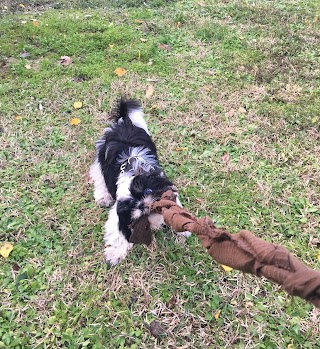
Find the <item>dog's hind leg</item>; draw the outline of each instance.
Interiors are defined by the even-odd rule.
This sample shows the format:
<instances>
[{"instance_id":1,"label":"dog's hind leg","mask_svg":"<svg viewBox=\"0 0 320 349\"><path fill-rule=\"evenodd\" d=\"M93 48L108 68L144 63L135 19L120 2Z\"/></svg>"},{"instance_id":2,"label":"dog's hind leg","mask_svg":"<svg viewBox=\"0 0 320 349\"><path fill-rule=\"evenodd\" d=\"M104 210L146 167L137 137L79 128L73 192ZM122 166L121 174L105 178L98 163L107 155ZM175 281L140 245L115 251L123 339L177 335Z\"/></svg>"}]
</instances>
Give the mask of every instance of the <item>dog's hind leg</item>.
<instances>
[{"instance_id":1,"label":"dog's hind leg","mask_svg":"<svg viewBox=\"0 0 320 349\"><path fill-rule=\"evenodd\" d=\"M133 243L129 243L126 238L119 229L119 218L117 212L117 204L116 202L110 210L108 219L105 225L105 236L104 234L105 249L104 253L107 264L108 263L111 265L115 265L120 263L127 255L129 250L133 247Z\"/></svg>"},{"instance_id":2,"label":"dog's hind leg","mask_svg":"<svg viewBox=\"0 0 320 349\"><path fill-rule=\"evenodd\" d=\"M113 200L113 199L106 186L104 177L102 172L100 163L99 162L97 158L92 165L91 165L89 174L94 183L94 196L95 200L98 205L103 206L109 207Z\"/></svg>"}]
</instances>

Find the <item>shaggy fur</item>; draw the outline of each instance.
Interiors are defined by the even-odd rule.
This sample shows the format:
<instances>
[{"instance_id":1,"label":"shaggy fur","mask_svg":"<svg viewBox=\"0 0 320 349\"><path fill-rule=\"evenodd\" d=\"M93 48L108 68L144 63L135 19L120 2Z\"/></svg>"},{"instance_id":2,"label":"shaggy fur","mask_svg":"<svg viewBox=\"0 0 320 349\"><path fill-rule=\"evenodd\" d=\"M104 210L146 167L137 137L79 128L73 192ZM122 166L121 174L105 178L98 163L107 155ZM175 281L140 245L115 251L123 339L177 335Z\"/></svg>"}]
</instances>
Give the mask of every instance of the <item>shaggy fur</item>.
<instances>
[{"instance_id":1,"label":"shaggy fur","mask_svg":"<svg viewBox=\"0 0 320 349\"><path fill-rule=\"evenodd\" d=\"M152 229L159 229L163 224L163 219L160 214L150 213L150 204L154 201L160 199L161 195L169 189L176 191L171 181L166 176L159 163L156 147L150 136L140 104L136 101L121 99L113 112L113 121L110 127L105 130L104 134L96 143L97 158L90 168L90 175L94 183L94 198L99 205L108 206L115 200L114 204L110 210L108 219L105 225L105 257L107 262L112 265L118 264L126 255L133 244L129 242L132 231L129 225L143 215L147 215ZM189 236L190 232L184 232L183 235Z\"/></svg>"}]
</instances>

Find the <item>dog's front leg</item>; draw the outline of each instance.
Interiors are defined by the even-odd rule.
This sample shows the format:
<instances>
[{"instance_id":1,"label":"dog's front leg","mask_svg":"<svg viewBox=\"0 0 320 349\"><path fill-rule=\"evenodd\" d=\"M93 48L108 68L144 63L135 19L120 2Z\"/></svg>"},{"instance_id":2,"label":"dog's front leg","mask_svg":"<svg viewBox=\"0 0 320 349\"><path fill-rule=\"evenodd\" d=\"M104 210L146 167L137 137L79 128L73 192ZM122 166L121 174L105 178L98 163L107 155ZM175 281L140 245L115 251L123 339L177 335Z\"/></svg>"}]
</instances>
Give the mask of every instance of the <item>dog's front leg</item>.
<instances>
[{"instance_id":1,"label":"dog's front leg","mask_svg":"<svg viewBox=\"0 0 320 349\"><path fill-rule=\"evenodd\" d=\"M105 233L104 237L105 245L105 249L104 253L107 264L108 263L111 265L115 265L120 263L127 255L129 250L133 247L133 244L128 242L128 241L124 235L119 229L119 218L117 212L117 201L110 210L108 219L105 225Z\"/></svg>"}]
</instances>

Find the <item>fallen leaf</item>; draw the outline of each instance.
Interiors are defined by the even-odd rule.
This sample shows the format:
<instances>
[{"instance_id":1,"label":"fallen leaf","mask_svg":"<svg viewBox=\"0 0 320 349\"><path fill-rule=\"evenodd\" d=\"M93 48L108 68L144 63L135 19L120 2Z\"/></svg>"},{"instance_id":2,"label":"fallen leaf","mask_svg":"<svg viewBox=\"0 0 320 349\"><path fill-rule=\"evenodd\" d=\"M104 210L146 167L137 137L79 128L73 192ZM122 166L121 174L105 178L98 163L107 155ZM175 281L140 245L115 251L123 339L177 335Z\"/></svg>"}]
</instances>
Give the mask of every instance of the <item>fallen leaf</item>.
<instances>
[{"instance_id":1,"label":"fallen leaf","mask_svg":"<svg viewBox=\"0 0 320 349\"><path fill-rule=\"evenodd\" d=\"M287 347L287 349L295 349L294 344L289 344Z\"/></svg>"},{"instance_id":2,"label":"fallen leaf","mask_svg":"<svg viewBox=\"0 0 320 349\"><path fill-rule=\"evenodd\" d=\"M71 60L73 59L68 56L61 56L61 60L59 62L61 65L66 66L70 65L73 61Z\"/></svg>"},{"instance_id":3,"label":"fallen leaf","mask_svg":"<svg viewBox=\"0 0 320 349\"><path fill-rule=\"evenodd\" d=\"M218 309L214 315L215 319L218 320L221 313L221 312L220 308L219 311Z\"/></svg>"},{"instance_id":4,"label":"fallen leaf","mask_svg":"<svg viewBox=\"0 0 320 349\"><path fill-rule=\"evenodd\" d=\"M127 71L123 68L119 67L120 68L115 69L114 73L119 76L121 77L121 76L125 75Z\"/></svg>"},{"instance_id":5,"label":"fallen leaf","mask_svg":"<svg viewBox=\"0 0 320 349\"><path fill-rule=\"evenodd\" d=\"M164 336L166 334L164 330L161 326L159 322L155 320L150 324L150 325L149 329L151 334L156 338L158 338Z\"/></svg>"},{"instance_id":6,"label":"fallen leaf","mask_svg":"<svg viewBox=\"0 0 320 349\"><path fill-rule=\"evenodd\" d=\"M1 246L0 251L0 256L1 254L4 258L8 258L8 257L10 253L13 249L13 245L9 243L5 243L5 244Z\"/></svg>"},{"instance_id":7,"label":"fallen leaf","mask_svg":"<svg viewBox=\"0 0 320 349\"><path fill-rule=\"evenodd\" d=\"M83 104L83 103L79 101L75 101L77 102L74 102L73 106L75 109L79 109L82 108Z\"/></svg>"},{"instance_id":8,"label":"fallen leaf","mask_svg":"<svg viewBox=\"0 0 320 349\"><path fill-rule=\"evenodd\" d=\"M207 5L203 2L199 2L201 1L197 2L198 5L202 7L205 7Z\"/></svg>"},{"instance_id":9,"label":"fallen leaf","mask_svg":"<svg viewBox=\"0 0 320 349\"><path fill-rule=\"evenodd\" d=\"M34 26L38 27L39 26L39 22L35 20L34 19L33 24Z\"/></svg>"},{"instance_id":10,"label":"fallen leaf","mask_svg":"<svg viewBox=\"0 0 320 349\"><path fill-rule=\"evenodd\" d=\"M169 309L173 309L177 303L177 298L175 295L171 297L167 304L167 306Z\"/></svg>"},{"instance_id":11,"label":"fallen leaf","mask_svg":"<svg viewBox=\"0 0 320 349\"><path fill-rule=\"evenodd\" d=\"M30 53L23 51L25 52L20 53L20 57L22 58L26 58L30 56Z\"/></svg>"},{"instance_id":12,"label":"fallen leaf","mask_svg":"<svg viewBox=\"0 0 320 349\"><path fill-rule=\"evenodd\" d=\"M242 114L245 113L246 113L246 109L242 107L239 107L238 112Z\"/></svg>"},{"instance_id":13,"label":"fallen leaf","mask_svg":"<svg viewBox=\"0 0 320 349\"><path fill-rule=\"evenodd\" d=\"M170 45L166 44L158 44L158 47L163 50L167 51L171 51L171 49L172 49Z\"/></svg>"},{"instance_id":14,"label":"fallen leaf","mask_svg":"<svg viewBox=\"0 0 320 349\"><path fill-rule=\"evenodd\" d=\"M19 5L20 8L25 8L25 5L21 3Z\"/></svg>"},{"instance_id":15,"label":"fallen leaf","mask_svg":"<svg viewBox=\"0 0 320 349\"><path fill-rule=\"evenodd\" d=\"M229 153L225 153L221 158L221 159L225 164L229 163L230 157Z\"/></svg>"},{"instance_id":16,"label":"fallen leaf","mask_svg":"<svg viewBox=\"0 0 320 349\"><path fill-rule=\"evenodd\" d=\"M152 84L148 84L146 88L145 95L146 98L150 98L154 93L154 88Z\"/></svg>"},{"instance_id":17,"label":"fallen leaf","mask_svg":"<svg viewBox=\"0 0 320 349\"><path fill-rule=\"evenodd\" d=\"M114 44L109 44L109 46L108 44L109 48L113 48L114 46Z\"/></svg>"},{"instance_id":18,"label":"fallen leaf","mask_svg":"<svg viewBox=\"0 0 320 349\"><path fill-rule=\"evenodd\" d=\"M134 22L137 23L141 24L145 22L146 21L142 20L135 19Z\"/></svg>"},{"instance_id":19,"label":"fallen leaf","mask_svg":"<svg viewBox=\"0 0 320 349\"><path fill-rule=\"evenodd\" d=\"M12 269L14 272L18 272L20 270L20 266L15 262L12 262L11 265L12 265Z\"/></svg>"},{"instance_id":20,"label":"fallen leaf","mask_svg":"<svg viewBox=\"0 0 320 349\"><path fill-rule=\"evenodd\" d=\"M232 117L235 113L235 108L234 110L233 108L229 110L226 114L227 116Z\"/></svg>"},{"instance_id":21,"label":"fallen leaf","mask_svg":"<svg viewBox=\"0 0 320 349\"><path fill-rule=\"evenodd\" d=\"M155 104L154 103L151 107L151 109L155 110L160 108L159 107L159 106Z\"/></svg>"},{"instance_id":22,"label":"fallen leaf","mask_svg":"<svg viewBox=\"0 0 320 349\"><path fill-rule=\"evenodd\" d=\"M234 269L230 267L225 265L221 264L221 266L227 273L232 271Z\"/></svg>"},{"instance_id":23,"label":"fallen leaf","mask_svg":"<svg viewBox=\"0 0 320 349\"><path fill-rule=\"evenodd\" d=\"M246 308L250 308L254 306L254 303L250 301L246 301L248 302L245 302L245 306Z\"/></svg>"},{"instance_id":24,"label":"fallen leaf","mask_svg":"<svg viewBox=\"0 0 320 349\"><path fill-rule=\"evenodd\" d=\"M141 56L140 49L138 52L138 60L140 61Z\"/></svg>"},{"instance_id":25,"label":"fallen leaf","mask_svg":"<svg viewBox=\"0 0 320 349\"><path fill-rule=\"evenodd\" d=\"M140 41L143 42L147 42L147 39L143 38L140 38Z\"/></svg>"},{"instance_id":26,"label":"fallen leaf","mask_svg":"<svg viewBox=\"0 0 320 349\"><path fill-rule=\"evenodd\" d=\"M75 125L73 126L80 124L81 122L82 121L78 118L72 118L70 121L70 125Z\"/></svg>"},{"instance_id":27,"label":"fallen leaf","mask_svg":"<svg viewBox=\"0 0 320 349\"><path fill-rule=\"evenodd\" d=\"M31 65L30 64L26 64L25 67L26 69L30 70L31 69Z\"/></svg>"},{"instance_id":28,"label":"fallen leaf","mask_svg":"<svg viewBox=\"0 0 320 349\"><path fill-rule=\"evenodd\" d=\"M17 114L16 116L15 114L15 119L17 120L21 120L21 116Z\"/></svg>"},{"instance_id":29,"label":"fallen leaf","mask_svg":"<svg viewBox=\"0 0 320 349\"><path fill-rule=\"evenodd\" d=\"M189 150L188 149L188 147L178 147L174 150L179 151Z\"/></svg>"},{"instance_id":30,"label":"fallen leaf","mask_svg":"<svg viewBox=\"0 0 320 349\"><path fill-rule=\"evenodd\" d=\"M318 252L317 258L320 263L320 249Z\"/></svg>"},{"instance_id":31,"label":"fallen leaf","mask_svg":"<svg viewBox=\"0 0 320 349\"><path fill-rule=\"evenodd\" d=\"M151 59L150 58L147 64L148 66L149 64L149 66L153 64L153 60Z\"/></svg>"}]
</instances>

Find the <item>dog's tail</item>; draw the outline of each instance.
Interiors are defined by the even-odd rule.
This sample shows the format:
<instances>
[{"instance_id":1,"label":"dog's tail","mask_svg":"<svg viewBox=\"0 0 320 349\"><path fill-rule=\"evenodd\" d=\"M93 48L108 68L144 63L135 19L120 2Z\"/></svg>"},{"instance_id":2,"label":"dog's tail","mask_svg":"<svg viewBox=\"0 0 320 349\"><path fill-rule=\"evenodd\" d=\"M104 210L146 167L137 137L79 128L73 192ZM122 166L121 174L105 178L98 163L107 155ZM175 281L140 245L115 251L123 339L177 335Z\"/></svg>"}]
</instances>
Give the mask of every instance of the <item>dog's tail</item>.
<instances>
[{"instance_id":1,"label":"dog's tail","mask_svg":"<svg viewBox=\"0 0 320 349\"><path fill-rule=\"evenodd\" d=\"M144 118L144 114L141 106L139 102L135 100L128 100L121 98L112 113L112 118L116 123L123 122L127 122L130 120L133 125L141 128L145 130L147 134L150 134L146 123Z\"/></svg>"}]
</instances>

